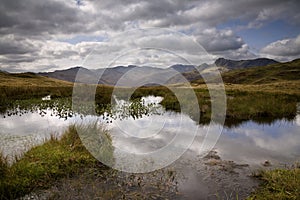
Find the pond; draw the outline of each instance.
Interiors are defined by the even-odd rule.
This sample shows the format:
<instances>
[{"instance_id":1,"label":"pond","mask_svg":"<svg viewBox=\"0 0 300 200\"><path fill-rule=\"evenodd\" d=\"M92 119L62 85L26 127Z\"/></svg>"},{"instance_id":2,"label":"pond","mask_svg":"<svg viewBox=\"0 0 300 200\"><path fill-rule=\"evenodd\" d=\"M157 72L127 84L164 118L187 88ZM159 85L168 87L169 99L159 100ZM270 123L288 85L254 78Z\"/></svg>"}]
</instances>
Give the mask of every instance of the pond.
<instances>
[{"instance_id":1,"label":"pond","mask_svg":"<svg viewBox=\"0 0 300 200\"><path fill-rule=\"evenodd\" d=\"M116 166L122 166L128 164L121 155L125 154L140 155L158 151L169 145L177 135L183 135L177 142L171 145L171 149L179 153L174 160L165 158L161 165L174 169L181 175L178 181L179 191L187 198L193 199L199 196L225 196L238 194L242 197L250 193L252 187L258 184L250 176L254 169L265 167L275 167L298 162L300 157L300 115L298 114L294 120L277 120L270 123L259 123L251 121L246 121L235 127L228 127L217 124L211 126L198 124L187 115L165 110L159 103L163 99L160 97L147 96L140 99L147 108L147 112L142 112L138 117L122 113L130 103L120 100L114 108L113 115L106 113L99 116L87 116L83 117L75 114L67 118L56 115L56 111L49 108L12 115L2 114L0 122L0 148L6 156L19 155L33 146L42 143L53 134L59 136L70 124L79 123L87 123L96 120L100 123L105 125L113 137L113 144L115 148ZM212 151L203 153L200 149L205 134L209 128L223 131ZM192 144L188 143L192 138ZM136 160L128 159L132 162Z\"/></svg>"}]
</instances>

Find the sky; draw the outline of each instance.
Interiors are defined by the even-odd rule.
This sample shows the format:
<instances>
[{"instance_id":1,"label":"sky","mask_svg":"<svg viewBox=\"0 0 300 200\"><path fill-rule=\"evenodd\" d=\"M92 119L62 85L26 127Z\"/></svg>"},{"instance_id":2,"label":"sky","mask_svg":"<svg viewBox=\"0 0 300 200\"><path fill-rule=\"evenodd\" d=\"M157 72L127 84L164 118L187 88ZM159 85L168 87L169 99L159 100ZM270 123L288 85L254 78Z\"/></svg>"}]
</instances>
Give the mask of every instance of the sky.
<instances>
[{"instance_id":1,"label":"sky","mask_svg":"<svg viewBox=\"0 0 300 200\"><path fill-rule=\"evenodd\" d=\"M169 66L178 62L185 61L192 64L201 64L205 62L212 62L220 57L237 60L265 57L284 62L300 58L300 0L240 0L236 1L228 0L109 0L1 0L0 9L0 70L11 72L19 72L30 71L34 72L45 71L52 71L77 66L84 66L90 68L103 68L115 65L125 64Z\"/></svg>"}]
</instances>

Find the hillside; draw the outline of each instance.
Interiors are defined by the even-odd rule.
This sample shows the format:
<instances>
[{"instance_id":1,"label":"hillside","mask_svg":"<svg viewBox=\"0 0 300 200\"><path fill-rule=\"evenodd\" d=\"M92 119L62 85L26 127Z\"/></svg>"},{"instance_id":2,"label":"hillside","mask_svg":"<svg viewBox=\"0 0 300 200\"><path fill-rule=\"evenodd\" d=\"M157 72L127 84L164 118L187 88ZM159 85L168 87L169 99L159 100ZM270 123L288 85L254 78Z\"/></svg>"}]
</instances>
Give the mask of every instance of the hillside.
<instances>
[{"instance_id":1,"label":"hillside","mask_svg":"<svg viewBox=\"0 0 300 200\"><path fill-rule=\"evenodd\" d=\"M122 77L121 85L126 86L130 86L133 81L141 83L155 81L156 83L169 84L173 84L185 82L182 78L182 74L188 81L195 83L204 83L198 71L191 65L183 65L177 64L164 69L151 67L140 67L131 65L127 66L118 66L113 68L92 70L81 67L77 67L64 70L58 70L53 72L33 74L35 73L15 73L0 72L0 86L16 85L29 86L71 86L74 81L79 70L84 74L79 81L87 83L91 82L93 83L98 81L100 84L112 85L116 85ZM300 59L285 63L281 63L268 59L263 58L254 60L234 61L221 58L216 60L216 63L223 63L225 66L210 67L213 65L202 64L198 68L203 70L203 73L208 73L212 70L218 70L222 72L223 81L226 83L237 84L262 84L298 80L300 76ZM258 65L266 62L268 65L264 66L251 66L255 64ZM227 70L223 70L230 68L237 68L239 69ZM174 76L174 70L178 71L178 74ZM241 66L237 67L237 63L241 64ZM275 64L269 64L269 63L275 62ZM100 74L102 75L99 81Z\"/></svg>"},{"instance_id":2,"label":"hillside","mask_svg":"<svg viewBox=\"0 0 300 200\"><path fill-rule=\"evenodd\" d=\"M25 73L12 73L0 72L0 86L12 86L16 87L20 86L24 87L31 86L50 87L56 87L70 86L74 85L70 82L55 79L41 76L29 72Z\"/></svg>"},{"instance_id":3,"label":"hillside","mask_svg":"<svg viewBox=\"0 0 300 200\"><path fill-rule=\"evenodd\" d=\"M221 58L216 60L214 64L209 65L205 63L202 64L197 67L193 65L176 64L168 67L162 68L157 68L149 66L137 66L133 65L123 66L117 66L110 68L88 69L81 67L75 67L63 70L57 70L53 72L43 72L37 73L40 75L57 79L72 82L96 83L108 85L113 85L120 84L119 79L120 81L122 77L122 86L130 86L132 81L139 82L152 82L150 81L158 82L164 84L174 84L189 81L193 81L197 80L201 77L196 69L203 71L204 73L208 72L212 70L217 70L224 72L236 69L252 68L258 66L264 66L272 64L277 64L278 62L274 60L265 58L261 58L250 60L240 60L238 61ZM75 80L79 69L82 73L80 79ZM183 79L183 75L187 79L185 80ZM177 71L179 73L173 73Z\"/></svg>"},{"instance_id":4,"label":"hillside","mask_svg":"<svg viewBox=\"0 0 300 200\"><path fill-rule=\"evenodd\" d=\"M275 82L286 81L299 80L300 78L300 59L298 59L293 61L285 63L280 63L266 66L258 67L251 67L253 68L234 70L223 73L222 78L223 76L223 81L227 83L242 84L258 84Z\"/></svg>"},{"instance_id":5,"label":"hillside","mask_svg":"<svg viewBox=\"0 0 300 200\"><path fill-rule=\"evenodd\" d=\"M215 61L215 65L218 67L224 67L228 69L229 70L238 69L242 69L254 67L261 66L266 66L272 64L276 64L280 63L276 61L271 59L265 58L260 58L249 60L232 60L221 58L220 58Z\"/></svg>"}]
</instances>

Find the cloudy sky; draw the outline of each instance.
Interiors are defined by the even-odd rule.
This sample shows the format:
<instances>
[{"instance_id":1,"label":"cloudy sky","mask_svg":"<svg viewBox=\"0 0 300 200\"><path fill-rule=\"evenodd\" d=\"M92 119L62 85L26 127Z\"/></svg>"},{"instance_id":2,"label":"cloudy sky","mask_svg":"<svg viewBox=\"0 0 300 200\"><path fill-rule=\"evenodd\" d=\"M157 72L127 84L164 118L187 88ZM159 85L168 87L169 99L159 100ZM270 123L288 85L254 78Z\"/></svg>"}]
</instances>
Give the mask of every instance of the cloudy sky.
<instances>
[{"instance_id":1,"label":"cloudy sky","mask_svg":"<svg viewBox=\"0 0 300 200\"><path fill-rule=\"evenodd\" d=\"M241 0L235 1L229 0L94 0L1 0L0 9L0 56L1 70L13 72L30 71L50 71L82 65L94 68L105 67L122 54L123 63L145 65L154 60L160 60L161 64L170 65L170 56L164 56L162 52L156 53L144 51L125 53L138 48L152 47L166 50L169 54L175 51L174 55L178 54L195 64L202 61L213 62L216 58L221 57L232 59L247 59L259 57L266 57L275 59L279 61L288 61L300 57L300 2L296 0ZM196 59L203 56L190 41L199 43L207 53L206 58ZM89 59L90 54L96 55L98 60ZM132 31L137 29L144 29L147 31ZM95 66L89 64L94 61ZM148 31L148 28L156 28Z\"/></svg>"}]
</instances>

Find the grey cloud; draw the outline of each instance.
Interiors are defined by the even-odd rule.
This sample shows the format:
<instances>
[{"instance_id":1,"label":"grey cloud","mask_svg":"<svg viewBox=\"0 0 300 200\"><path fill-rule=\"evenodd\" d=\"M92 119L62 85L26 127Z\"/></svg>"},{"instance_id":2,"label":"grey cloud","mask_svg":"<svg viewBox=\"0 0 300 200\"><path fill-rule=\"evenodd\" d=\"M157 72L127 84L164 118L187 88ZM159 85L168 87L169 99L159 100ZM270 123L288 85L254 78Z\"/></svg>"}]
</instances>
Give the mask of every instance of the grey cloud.
<instances>
[{"instance_id":1,"label":"grey cloud","mask_svg":"<svg viewBox=\"0 0 300 200\"><path fill-rule=\"evenodd\" d=\"M202 31L197 31L197 41L209 52L218 52L230 50L236 50L240 48L244 45L244 41L239 37L234 34L231 30L218 30L214 28L212 29L207 29Z\"/></svg>"},{"instance_id":2,"label":"grey cloud","mask_svg":"<svg viewBox=\"0 0 300 200\"><path fill-rule=\"evenodd\" d=\"M19 63L28 62L33 62L37 60L37 57L22 55L6 55L1 58L0 57L0 62L3 63L15 64L15 65Z\"/></svg>"},{"instance_id":3,"label":"grey cloud","mask_svg":"<svg viewBox=\"0 0 300 200\"><path fill-rule=\"evenodd\" d=\"M226 0L191 0L187 1L177 0L154 0L150 1L130 0L82 0L82 6L77 6L75 1L55 0L46 0L42 1L36 0L2 0L0 6L0 55L2 55L1 64L19 64L32 62L37 65L42 66L41 59L50 60L46 63L56 62L60 64L60 60L79 60L86 56L96 46L101 46L96 53L114 52L130 45L127 41L134 37L129 35L118 43L88 43L82 42L75 45L55 41L62 36L98 34L98 31L108 31L108 38L127 29L135 27L147 27L151 26L172 28L179 31L185 32L196 37L198 42L210 53L231 58L242 58L254 56L243 40L230 30L219 30L212 28L231 19L238 19L250 21L248 28L260 26L266 21L274 19L283 19L296 24L300 22L299 1L295 0L255 0L251 1L245 0L236 1ZM177 41L162 36L136 41L146 45L155 42L160 47L181 49L186 44L183 40ZM273 54L282 52L290 55L291 53L298 54L293 50L285 51L276 49ZM194 56L194 49L189 49L186 53ZM263 53L269 53L267 47L262 50ZM14 38L9 38L12 34ZM24 55L18 57L15 55Z\"/></svg>"},{"instance_id":4,"label":"grey cloud","mask_svg":"<svg viewBox=\"0 0 300 200\"><path fill-rule=\"evenodd\" d=\"M12 35L7 35L0 38L0 55L13 54L21 54L32 53L36 51L38 51L38 46L32 43L28 40L26 38L22 38L11 34Z\"/></svg>"},{"instance_id":5,"label":"grey cloud","mask_svg":"<svg viewBox=\"0 0 300 200\"><path fill-rule=\"evenodd\" d=\"M110 1L106 0L96 1L83 1L83 5L88 5L96 11L79 9L75 1L47 1L29 0L19 1L3 0L0 9L0 33L5 34L13 32L21 33L25 35L54 34L91 33L98 30L108 29L121 30L125 28L126 23L136 21L136 23L162 27L166 27L182 25L189 25L201 22L211 27L231 19L241 18L256 19L262 18L263 14L265 10L275 10L281 8L276 14L280 17L289 16L298 19L300 15L298 11L299 5L295 0L284 1L276 0L251 1L243 0L237 2L228 0L220 2L220 0L206 1L193 0L189 1L173 0L175 1L163 1L159 0L147 1L128 0L124 1ZM285 11L289 8L289 12Z\"/></svg>"},{"instance_id":6,"label":"grey cloud","mask_svg":"<svg viewBox=\"0 0 300 200\"><path fill-rule=\"evenodd\" d=\"M30 0L18 1L2 0L0 10L1 15L0 28L0 33L4 34L11 33L26 35L52 34L59 33L66 33L79 32L84 30L85 24L81 24L86 21L82 12L74 7L69 6L63 1L44 1Z\"/></svg>"}]
</instances>

